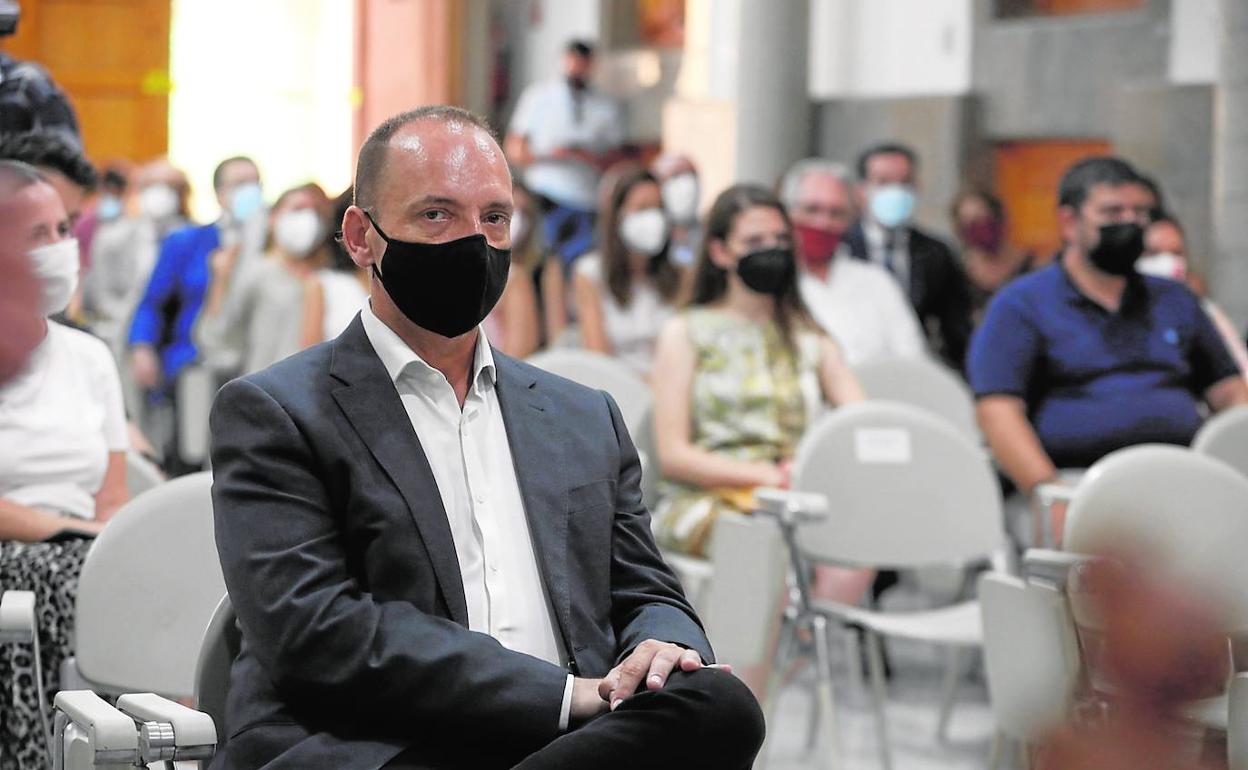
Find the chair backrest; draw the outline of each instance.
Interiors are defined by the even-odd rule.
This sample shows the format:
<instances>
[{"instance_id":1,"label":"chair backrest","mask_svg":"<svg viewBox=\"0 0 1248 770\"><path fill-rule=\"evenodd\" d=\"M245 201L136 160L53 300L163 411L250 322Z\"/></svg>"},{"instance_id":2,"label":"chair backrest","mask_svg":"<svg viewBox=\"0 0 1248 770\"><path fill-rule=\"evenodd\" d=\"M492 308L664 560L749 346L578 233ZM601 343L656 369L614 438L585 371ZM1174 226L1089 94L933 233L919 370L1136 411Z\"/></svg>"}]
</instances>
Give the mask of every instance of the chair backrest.
<instances>
[{"instance_id":1,"label":"chair backrest","mask_svg":"<svg viewBox=\"0 0 1248 770\"><path fill-rule=\"evenodd\" d=\"M1063 594L1056 588L1025 582L1017 577L989 572L980 576L978 593L983 621L984 639L984 658L991 705L998 729L1016 740L1030 742L1064 721L1077 689L1080 669L1078 642Z\"/></svg>"},{"instance_id":2,"label":"chair backrest","mask_svg":"<svg viewBox=\"0 0 1248 770\"><path fill-rule=\"evenodd\" d=\"M126 452L126 477L128 496L131 499L163 483L166 479L158 467L139 453L133 450Z\"/></svg>"},{"instance_id":3,"label":"chair backrest","mask_svg":"<svg viewBox=\"0 0 1248 770\"><path fill-rule=\"evenodd\" d=\"M241 647L241 634L229 598L227 594L220 600L203 634L194 676L194 707L212 717L217 729L218 751L226 741L225 725L225 708L229 687L231 666Z\"/></svg>"},{"instance_id":4,"label":"chair backrest","mask_svg":"<svg viewBox=\"0 0 1248 770\"><path fill-rule=\"evenodd\" d=\"M701 615L718 661L741 667L766 663L769 659L786 587L785 578L788 562L779 527L774 520L764 516L748 516L727 512L716 518L709 554L713 569Z\"/></svg>"},{"instance_id":5,"label":"chair backrest","mask_svg":"<svg viewBox=\"0 0 1248 770\"><path fill-rule=\"evenodd\" d=\"M194 364L187 367L179 374L176 384L176 395L179 455L186 461L192 463L202 463L207 457L210 440L209 417L212 403L220 384L218 374L210 367L200 364Z\"/></svg>"},{"instance_id":6,"label":"chair backrest","mask_svg":"<svg viewBox=\"0 0 1248 770\"><path fill-rule=\"evenodd\" d=\"M1194 451L1222 460L1248 477L1248 405L1227 410L1216 415L1208 420L1194 438L1192 445Z\"/></svg>"},{"instance_id":7,"label":"chair backrest","mask_svg":"<svg viewBox=\"0 0 1248 770\"><path fill-rule=\"evenodd\" d=\"M619 407L630 434L635 436L641 431L651 412L653 397L650 387L634 370L617 360L597 352L581 349L553 349L538 353L530 357L527 362L549 372L589 387L603 390L611 395Z\"/></svg>"},{"instance_id":8,"label":"chair backrest","mask_svg":"<svg viewBox=\"0 0 1248 770\"><path fill-rule=\"evenodd\" d=\"M917 407L898 403L869 401L837 408L811 427L799 445L793 469L793 488L798 491L820 493L828 499L829 518L821 523L803 526L798 543L813 558L844 563L904 568L979 558L997 550L1004 543L1001 491L986 453L947 420Z\"/></svg>"},{"instance_id":9,"label":"chair backrest","mask_svg":"<svg viewBox=\"0 0 1248 770\"><path fill-rule=\"evenodd\" d=\"M1149 562L1149 571L1179 586L1186 586L1219 603L1229 614L1230 630L1248 631L1248 516L1248 479L1221 461L1179 447L1162 445L1142 445L1114 452L1092 466L1076 488L1065 521L1063 548L1076 553L1099 553L1108 548L1127 548L1140 552ZM1080 626L1087 621L1082 605L1072 594L1072 610Z\"/></svg>"},{"instance_id":10,"label":"chair backrest","mask_svg":"<svg viewBox=\"0 0 1248 770\"><path fill-rule=\"evenodd\" d=\"M869 399L891 401L909 404L942 416L978 444L980 435L975 415L974 397L966 382L946 366L930 358L892 358L867 362L855 367L854 372Z\"/></svg>"},{"instance_id":11,"label":"chair backrest","mask_svg":"<svg viewBox=\"0 0 1248 770\"><path fill-rule=\"evenodd\" d=\"M169 481L124 505L92 545L81 571L76 608L76 652L79 673L98 689L114 692L153 692L175 698L191 696L196 661L202 633L225 588L215 546L209 473L198 473Z\"/></svg>"}]
</instances>

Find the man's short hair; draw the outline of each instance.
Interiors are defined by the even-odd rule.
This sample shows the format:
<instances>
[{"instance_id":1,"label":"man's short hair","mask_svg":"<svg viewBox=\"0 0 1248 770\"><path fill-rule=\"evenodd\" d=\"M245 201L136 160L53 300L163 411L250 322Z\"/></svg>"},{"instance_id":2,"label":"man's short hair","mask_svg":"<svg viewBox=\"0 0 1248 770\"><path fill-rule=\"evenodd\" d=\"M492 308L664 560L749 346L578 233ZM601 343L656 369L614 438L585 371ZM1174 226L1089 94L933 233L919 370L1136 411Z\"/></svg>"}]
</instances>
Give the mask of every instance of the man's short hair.
<instances>
[{"instance_id":1,"label":"man's short hair","mask_svg":"<svg viewBox=\"0 0 1248 770\"><path fill-rule=\"evenodd\" d=\"M45 177L34 167L24 162L5 159L0 159L0 201L34 184L46 182Z\"/></svg>"},{"instance_id":2,"label":"man's short hair","mask_svg":"<svg viewBox=\"0 0 1248 770\"><path fill-rule=\"evenodd\" d=\"M0 136L0 159L21 162L33 167L51 169L63 175L75 185L87 192L94 191L98 182L98 175L96 170L83 154L79 148L55 133L36 131Z\"/></svg>"},{"instance_id":3,"label":"man's short hair","mask_svg":"<svg viewBox=\"0 0 1248 770\"><path fill-rule=\"evenodd\" d=\"M867 177L868 164L871 159L879 155L894 154L901 155L906 158L910 165L912 172L917 172L919 165L918 157L915 151L907 145L896 142L886 142L870 146L859 155L856 168L859 179L865 181Z\"/></svg>"},{"instance_id":4,"label":"man's short hair","mask_svg":"<svg viewBox=\"0 0 1248 770\"><path fill-rule=\"evenodd\" d=\"M594 47L592 43L588 41L579 39L570 40L565 49L566 53L574 54L586 59L593 58L594 54Z\"/></svg>"},{"instance_id":5,"label":"man's short hair","mask_svg":"<svg viewBox=\"0 0 1248 770\"><path fill-rule=\"evenodd\" d=\"M214 191L220 192L224 176L225 170L228 166L234 163L245 162L258 169L258 167L253 159L247 156L241 155L237 155L225 159L218 163L214 170L212 177L212 182Z\"/></svg>"},{"instance_id":6,"label":"man's short hair","mask_svg":"<svg viewBox=\"0 0 1248 770\"><path fill-rule=\"evenodd\" d=\"M388 118L372 131L361 147L358 155L354 183L354 202L356 206L367 209L375 205L376 186L384 166L389 142L397 131L410 124L422 120L432 120L446 123L457 121L474 126L485 131L497 142L497 137L485 119L463 108L443 105L434 105L413 109Z\"/></svg>"},{"instance_id":7,"label":"man's short hair","mask_svg":"<svg viewBox=\"0 0 1248 770\"><path fill-rule=\"evenodd\" d=\"M800 187L806 177L815 174L824 174L834 177L844 185L847 190L851 188L852 182L848 168L842 163L818 157L810 157L796 162L786 171L780 181L778 192L783 205L791 212L798 202Z\"/></svg>"},{"instance_id":8,"label":"man's short hair","mask_svg":"<svg viewBox=\"0 0 1248 770\"><path fill-rule=\"evenodd\" d=\"M1065 172L1058 186L1058 206L1079 209L1086 200L1092 188L1097 185L1107 185L1113 187L1130 184L1148 187L1140 175L1126 160L1112 156L1093 156L1076 162Z\"/></svg>"}]
</instances>

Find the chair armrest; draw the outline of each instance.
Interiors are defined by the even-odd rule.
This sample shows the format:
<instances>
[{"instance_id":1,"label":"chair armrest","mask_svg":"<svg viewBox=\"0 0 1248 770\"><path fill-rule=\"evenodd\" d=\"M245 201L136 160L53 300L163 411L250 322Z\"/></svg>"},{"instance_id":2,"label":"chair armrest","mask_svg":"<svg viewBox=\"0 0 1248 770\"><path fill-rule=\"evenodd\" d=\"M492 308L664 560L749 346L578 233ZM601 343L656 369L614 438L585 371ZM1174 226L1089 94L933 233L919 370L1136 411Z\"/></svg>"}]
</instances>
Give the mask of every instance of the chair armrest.
<instances>
[{"instance_id":1,"label":"chair armrest","mask_svg":"<svg viewBox=\"0 0 1248 770\"><path fill-rule=\"evenodd\" d=\"M136 722L145 723L141 732L141 748L144 760L149 762L167 759L180 760L207 759L213 755L217 740L217 733L213 719L207 714L151 693L124 695L118 698L117 707ZM172 735L161 729L165 724L171 729Z\"/></svg>"},{"instance_id":2,"label":"chair armrest","mask_svg":"<svg viewBox=\"0 0 1248 770\"><path fill-rule=\"evenodd\" d=\"M133 760L137 758L138 744L138 732L132 719L106 702L92 691L80 690L76 691L61 691L55 696L54 705L58 713L58 725L62 716L84 730L94 750L97 763L107 760Z\"/></svg>"},{"instance_id":3,"label":"chair armrest","mask_svg":"<svg viewBox=\"0 0 1248 770\"><path fill-rule=\"evenodd\" d=\"M1082 554L1039 548L1027 549L1023 556L1023 574L1025 578L1041 580L1050 583L1063 591L1073 568L1091 562L1094 557Z\"/></svg>"},{"instance_id":4,"label":"chair armrest","mask_svg":"<svg viewBox=\"0 0 1248 770\"><path fill-rule=\"evenodd\" d=\"M1058 502L1069 502L1074 498L1075 487L1061 483L1040 483L1032 490L1036 500L1045 508L1050 508Z\"/></svg>"},{"instance_id":5,"label":"chair armrest","mask_svg":"<svg viewBox=\"0 0 1248 770\"><path fill-rule=\"evenodd\" d=\"M826 497L822 494L798 492L775 488L758 488L754 494L756 506L755 513L776 518L783 525L790 526L800 523L808 523L826 520L830 514Z\"/></svg>"},{"instance_id":6,"label":"chair armrest","mask_svg":"<svg viewBox=\"0 0 1248 770\"><path fill-rule=\"evenodd\" d=\"M33 640L36 628L35 611L35 594L30 591L9 590L0 593L0 642L17 642L28 643Z\"/></svg>"}]
</instances>

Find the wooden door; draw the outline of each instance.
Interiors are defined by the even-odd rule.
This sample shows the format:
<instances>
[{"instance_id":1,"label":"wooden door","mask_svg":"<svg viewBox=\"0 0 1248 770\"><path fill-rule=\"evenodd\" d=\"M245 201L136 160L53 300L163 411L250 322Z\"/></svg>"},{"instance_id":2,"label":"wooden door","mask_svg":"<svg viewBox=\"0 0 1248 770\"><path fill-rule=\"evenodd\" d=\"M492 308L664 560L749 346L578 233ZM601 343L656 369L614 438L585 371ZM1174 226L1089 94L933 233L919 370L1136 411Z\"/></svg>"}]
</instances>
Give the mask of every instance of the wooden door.
<instances>
[{"instance_id":1,"label":"wooden door","mask_svg":"<svg viewBox=\"0 0 1248 770\"><path fill-rule=\"evenodd\" d=\"M1061 242L1056 216L1058 183L1065 172L1074 162L1089 156L1111 154L1112 146L1104 140L1073 140L1055 139L999 143L994 150L995 188L1008 213L1008 236L1011 243L1042 258L1047 258L1060 248Z\"/></svg>"},{"instance_id":2,"label":"wooden door","mask_svg":"<svg viewBox=\"0 0 1248 770\"><path fill-rule=\"evenodd\" d=\"M120 157L139 161L165 154L168 142L169 53L171 0L22 0L18 34L2 42L5 50L18 58L36 61L45 66L69 98L77 114L88 156L99 163Z\"/></svg>"}]
</instances>

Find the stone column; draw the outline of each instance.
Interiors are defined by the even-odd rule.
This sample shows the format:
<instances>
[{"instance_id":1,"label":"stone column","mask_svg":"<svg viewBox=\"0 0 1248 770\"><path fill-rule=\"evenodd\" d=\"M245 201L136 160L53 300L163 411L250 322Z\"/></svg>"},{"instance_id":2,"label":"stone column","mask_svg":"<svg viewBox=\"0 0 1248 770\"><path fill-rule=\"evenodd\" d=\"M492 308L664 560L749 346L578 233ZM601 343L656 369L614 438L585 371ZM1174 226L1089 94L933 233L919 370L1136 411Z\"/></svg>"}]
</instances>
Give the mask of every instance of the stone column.
<instances>
[{"instance_id":1,"label":"stone column","mask_svg":"<svg viewBox=\"0 0 1248 770\"><path fill-rule=\"evenodd\" d=\"M1214 172L1213 215L1215 250L1210 283L1215 299L1228 311L1241 333L1248 322L1248 4L1241 0L1220 0L1220 71L1216 87L1214 126Z\"/></svg>"},{"instance_id":2,"label":"stone column","mask_svg":"<svg viewBox=\"0 0 1248 770\"><path fill-rule=\"evenodd\" d=\"M809 154L811 147L811 109L808 91L808 62L810 3L805 1L741 0L739 26L737 32L736 133L735 160L737 180L757 182L769 186L795 161Z\"/></svg>"}]
</instances>

